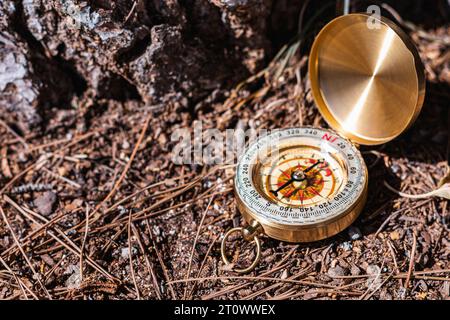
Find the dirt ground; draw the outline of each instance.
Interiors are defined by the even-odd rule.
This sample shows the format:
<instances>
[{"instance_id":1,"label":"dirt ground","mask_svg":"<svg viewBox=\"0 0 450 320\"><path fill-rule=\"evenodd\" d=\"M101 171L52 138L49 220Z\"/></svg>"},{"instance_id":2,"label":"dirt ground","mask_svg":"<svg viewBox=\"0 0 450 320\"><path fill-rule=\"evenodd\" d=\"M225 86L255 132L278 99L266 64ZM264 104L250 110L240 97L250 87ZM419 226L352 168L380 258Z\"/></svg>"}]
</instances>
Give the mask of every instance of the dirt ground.
<instances>
[{"instance_id":1,"label":"dirt ground","mask_svg":"<svg viewBox=\"0 0 450 320\"><path fill-rule=\"evenodd\" d=\"M444 0L431 5L425 1L387 1L382 11L412 35L426 69L427 93L423 110L413 127L396 140L381 146L361 149L369 170L369 199L360 217L350 228L329 239L309 244L290 244L262 237L262 259L255 271L243 277L227 270L220 257L220 242L227 229L245 224L235 205L233 191L234 165L175 165L172 160L172 133L179 128L191 129L200 120L204 129L266 129L308 125L327 127L312 100L307 72L308 52L315 33L341 9L335 2L250 0L242 1L110 1L6 0L0 4L0 299L418 299L450 299L450 214L447 199L432 197L414 201L387 190L385 183L410 195L432 191L446 174L450 92L450 4ZM245 245L239 259L248 261L254 257L250 246ZM350 7L352 11L365 11L367 4L363 1Z\"/></svg>"}]
</instances>

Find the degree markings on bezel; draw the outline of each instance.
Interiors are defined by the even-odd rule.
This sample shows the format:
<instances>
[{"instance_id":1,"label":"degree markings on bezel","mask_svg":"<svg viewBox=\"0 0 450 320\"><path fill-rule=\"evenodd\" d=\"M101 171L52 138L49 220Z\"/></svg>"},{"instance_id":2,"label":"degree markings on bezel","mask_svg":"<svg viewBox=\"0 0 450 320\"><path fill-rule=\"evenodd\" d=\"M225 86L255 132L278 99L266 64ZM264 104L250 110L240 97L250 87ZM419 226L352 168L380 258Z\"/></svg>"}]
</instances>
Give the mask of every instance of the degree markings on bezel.
<instances>
[{"instance_id":1,"label":"degree markings on bezel","mask_svg":"<svg viewBox=\"0 0 450 320\"><path fill-rule=\"evenodd\" d=\"M238 196L246 207L250 210L252 214L269 221L282 224L293 225L305 225L331 219L354 205L361 195L365 184L365 165L358 150L348 141L329 130L314 128L295 128L278 131L276 134L280 139L289 139L296 137L309 139L312 138L336 151L346 160L348 166L347 171L348 179L339 192L334 194L334 198L329 201L317 206L305 208L296 208L281 206L277 203L273 202L266 206L267 200L255 187L253 176L255 150L255 145L259 146L260 152L267 145L267 141L271 139L273 134L268 135L260 139L257 144L251 144L238 164L235 183ZM325 134L332 135L337 138L332 142L328 141L321 141L321 137ZM249 186L243 183L243 178L247 178L251 182ZM245 173L245 177L242 168L245 164L249 168ZM347 156L351 154L351 159Z\"/></svg>"}]
</instances>

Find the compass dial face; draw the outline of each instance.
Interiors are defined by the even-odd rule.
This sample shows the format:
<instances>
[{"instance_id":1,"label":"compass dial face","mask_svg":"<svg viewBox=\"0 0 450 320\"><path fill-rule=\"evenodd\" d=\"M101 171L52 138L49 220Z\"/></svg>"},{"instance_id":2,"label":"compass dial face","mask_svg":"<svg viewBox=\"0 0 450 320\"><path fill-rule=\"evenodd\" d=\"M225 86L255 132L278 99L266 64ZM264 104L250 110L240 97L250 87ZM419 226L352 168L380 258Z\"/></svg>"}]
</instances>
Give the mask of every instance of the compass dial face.
<instances>
[{"instance_id":1,"label":"compass dial face","mask_svg":"<svg viewBox=\"0 0 450 320\"><path fill-rule=\"evenodd\" d=\"M273 201L290 206L309 207L325 202L333 196L335 192L340 190L343 183L346 179L346 174L343 169L339 160L330 155L325 155L317 148L310 146L294 146L282 151L276 156L262 163L261 173L263 192L270 197ZM298 179L294 179L297 175Z\"/></svg>"},{"instance_id":2,"label":"compass dial face","mask_svg":"<svg viewBox=\"0 0 450 320\"><path fill-rule=\"evenodd\" d=\"M237 169L235 183L238 199L250 214L259 221L280 225L289 225L294 226L311 225L332 220L352 209L363 196L367 180L367 171L360 153L352 143L331 131L313 128L294 128L277 131L259 139L252 143L240 159Z\"/></svg>"}]
</instances>

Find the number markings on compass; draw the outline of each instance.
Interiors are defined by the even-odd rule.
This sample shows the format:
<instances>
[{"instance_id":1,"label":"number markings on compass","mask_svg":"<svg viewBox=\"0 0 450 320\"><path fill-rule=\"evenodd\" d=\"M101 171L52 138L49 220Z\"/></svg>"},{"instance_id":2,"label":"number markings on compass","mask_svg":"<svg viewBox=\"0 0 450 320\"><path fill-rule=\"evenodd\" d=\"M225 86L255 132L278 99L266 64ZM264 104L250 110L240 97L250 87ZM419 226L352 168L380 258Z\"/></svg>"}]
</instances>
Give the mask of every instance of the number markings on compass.
<instances>
[{"instance_id":1,"label":"number markings on compass","mask_svg":"<svg viewBox=\"0 0 450 320\"><path fill-rule=\"evenodd\" d=\"M254 159L256 152L249 149L237 169L236 180L237 192L244 204L257 214L271 221L281 223L294 224L312 223L328 219L350 207L358 198L361 194L365 183L364 166L362 158L354 147L346 140L339 137L332 141L320 139L327 130L317 129L301 128L290 130L282 130L277 137L282 145L287 146L277 157L268 156L263 163L259 163ZM269 191L279 189L281 181L289 181L295 169L304 169L320 159L324 159L326 164L306 175L310 180L306 182L298 180L291 183L276 196ZM270 142L271 135L264 138L259 144L259 152L264 149L264 145ZM314 184L321 182L321 189ZM297 145L299 141L303 142L301 146ZM252 183L244 183L245 179Z\"/></svg>"}]
</instances>

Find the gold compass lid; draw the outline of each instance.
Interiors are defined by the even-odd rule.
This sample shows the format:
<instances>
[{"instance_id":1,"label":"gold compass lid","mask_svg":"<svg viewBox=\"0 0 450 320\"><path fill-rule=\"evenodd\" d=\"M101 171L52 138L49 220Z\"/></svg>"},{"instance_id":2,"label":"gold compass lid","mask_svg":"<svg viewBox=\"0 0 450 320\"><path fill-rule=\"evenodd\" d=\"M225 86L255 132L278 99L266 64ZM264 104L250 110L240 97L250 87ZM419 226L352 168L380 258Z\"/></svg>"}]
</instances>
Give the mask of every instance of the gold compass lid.
<instances>
[{"instance_id":1,"label":"gold compass lid","mask_svg":"<svg viewBox=\"0 0 450 320\"><path fill-rule=\"evenodd\" d=\"M417 50L409 36L391 21L383 17L379 19L362 13L345 15L334 19L323 28L314 41L310 54L309 71L313 96L320 112L330 126L344 136L361 145L376 145L390 141L402 133L414 122L421 110L425 94L425 82L424 69Z\"/></svg>"}]
</instances>

